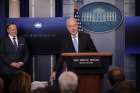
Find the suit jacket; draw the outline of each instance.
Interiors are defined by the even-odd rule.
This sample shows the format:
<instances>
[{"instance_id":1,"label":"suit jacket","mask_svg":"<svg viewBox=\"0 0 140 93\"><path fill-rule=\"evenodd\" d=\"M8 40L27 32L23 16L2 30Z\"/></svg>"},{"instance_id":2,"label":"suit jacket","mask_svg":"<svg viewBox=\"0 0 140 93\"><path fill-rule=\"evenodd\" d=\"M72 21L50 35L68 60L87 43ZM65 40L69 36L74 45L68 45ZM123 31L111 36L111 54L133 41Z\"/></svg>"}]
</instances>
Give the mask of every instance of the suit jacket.
<instances>
[{"instance_id":1,"label":"suit jacket","mask_svg":"<svg viewBox=\"0 0 140 93\"><path fill-rule=\"evenodd\" d=\"M79 49L79 52L97 52L96 48L93 42L92 43L92 39L91 39L89 34L81 32L78 33L79 47L78 45ZM62 45L61 51L62 53L65 52L76 52L74 48L74 47L71 36L69 33L65 36L67 37L63 40Z\"/></svg>"},{"instance_id":2,"label":"suit jacket","mask_svg":"<svg viewBox=\"0 0 140 93\"><path fill-rule=\"evenodd\" d=\"M89 34L82 32L78 32L79 47L79 51L77 52L97 52L97 50L93 42L92 41L92 40ZM71 35L68 33L64 39L62 43L61 53L72 52L76 52L72 41ZM56 78L57 77L58 77L62 71L63 65L63 58L60 56L58 59L57 64L56 62L56 66L54 66L54 70L58 71L57 72Z\"/></svg>"},{"instance_id":3,"label":"suit jacket","mask_svg":"<svg viewBox=\"0 0 140 93\"><path fill-rule=\"evenodd\" d=\"M12 42L9 37L5 37L1 39L0 46L0 70L1 74L12 74L16 73L16 71L20 70L16 68L14 68L10 66L11 62L18 62L20 61L25 63L26 61L27 63L28 57L28 50L27 45L24 38L20 37L16 37L18 38L18 49L15 48Z\"/></svg>"}]
</instances>

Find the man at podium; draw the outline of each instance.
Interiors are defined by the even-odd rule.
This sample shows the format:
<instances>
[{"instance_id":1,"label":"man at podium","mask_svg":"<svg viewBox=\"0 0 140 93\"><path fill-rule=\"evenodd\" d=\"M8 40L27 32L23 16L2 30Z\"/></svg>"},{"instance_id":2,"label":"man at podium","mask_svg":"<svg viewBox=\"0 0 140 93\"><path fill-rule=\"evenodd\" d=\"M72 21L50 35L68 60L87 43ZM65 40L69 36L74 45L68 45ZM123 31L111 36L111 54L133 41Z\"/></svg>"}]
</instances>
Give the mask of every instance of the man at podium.
<instances>
[{"instance_id":1,"label":"man at podium","mask_svg":"<svg viewBox=\"0 0 140 93\"><path fill-rule=\"evenodd\" d=\"M82 32L78 31L78 24L76 19L72 17L71 17L67 19L66 24L68 31L68 32L62 43L61 53L68 52L97 52L97 50L89 34ZM64 62L60 62L61 59L60 57L60 60L57 62L55 68L54 66L54 71L51 76L51 79L55 79L56 73L55 71L60 72L62 71L63 65L62 63ZM59 76L59 75L57 72L58 76Z\"/></svg>"},{"instance_id":2,"label":"man at podium","mask_svg":"<svg viewBox=\"0 0 140 93\"><path fill-rule=\"evenodd\" d=\"M74 18L71 18L67 19L66 23L68 31L68 32L65 38L62 43L62 52L61 50L62 54L64 52L95 52L97 51L95 46L94 43L93 43L91 38L89 34L85 33L82 31L78 31L78 24L76 19Z\"/></svg>"}]
</instances>

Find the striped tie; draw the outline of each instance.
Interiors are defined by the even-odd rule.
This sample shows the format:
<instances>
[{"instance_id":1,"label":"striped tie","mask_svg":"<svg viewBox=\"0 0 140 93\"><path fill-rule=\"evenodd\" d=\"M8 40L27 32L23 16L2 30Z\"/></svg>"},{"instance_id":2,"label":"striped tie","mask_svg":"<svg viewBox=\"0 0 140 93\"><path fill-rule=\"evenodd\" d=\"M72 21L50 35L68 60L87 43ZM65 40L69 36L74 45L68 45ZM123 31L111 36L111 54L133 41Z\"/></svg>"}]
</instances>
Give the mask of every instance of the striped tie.
<instances>
[{"instance_id":1,"label":"striped tie","mask_svg":"<svg viewBox=\"0 0 140 93\"><path fill-rule=\"evenodd\" d=\"M75 36L74 38L73 36L73 44L76 52L78 52L78 41Z\"/></svg>"},{"instance_id":2,"label":"striped tie","mask_svg":"<svg viewBox=\"0 0 140 93\"><path fill-rule=\"evenodd\" d=\"M16 50L18 49L18 47L15 39L17 38L13 37L13 44Z\"/></svg>"}]
</instances>

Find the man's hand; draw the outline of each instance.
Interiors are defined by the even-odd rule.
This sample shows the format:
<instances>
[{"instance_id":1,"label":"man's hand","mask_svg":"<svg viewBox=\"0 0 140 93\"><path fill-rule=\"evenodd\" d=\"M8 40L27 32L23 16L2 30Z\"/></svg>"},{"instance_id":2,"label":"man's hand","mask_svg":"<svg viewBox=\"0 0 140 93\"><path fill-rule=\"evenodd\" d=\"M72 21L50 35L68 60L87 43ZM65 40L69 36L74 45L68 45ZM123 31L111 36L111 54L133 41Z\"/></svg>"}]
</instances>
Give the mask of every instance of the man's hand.
<instances>
[{"instance_id":1,"label":"man's hand","mask_svg":"<svg viewBox=\"0 0 140 93\"><path fill-rule=\"evenodd\" d=\"M9 65L15 68L20 68L20 65L18 63L14 62L13 62Z\"/></svg>"},{"instance_id":2,"label":"man's hand","mask_svg":"<svg viewBox=\"0 0 140 93\"><path fill-rule=\"evenodd\" d=\"M15 68L19 68L25 64L22 62L13 62L9 65Z\"/></svg>"},{"instance_id":3,"label":"man's hand","mask_svg":"<svg viewBox=\"0 0 140 93\"><path fill-rule=\"evenodd\" d=\"M56 72L53 72L51 75L50 79L55 80L56 78Z\"/></svg>"},{"instance_id":4,"label":"man's hand","mask_svg":"<svg viewBox=\"0 0 140 93\"><path fill-rule=\"evenodd\" d=\"M24 63L22 62L16 62L18 63L20 67L24 65Z\"/></svg>"}]
</instances>

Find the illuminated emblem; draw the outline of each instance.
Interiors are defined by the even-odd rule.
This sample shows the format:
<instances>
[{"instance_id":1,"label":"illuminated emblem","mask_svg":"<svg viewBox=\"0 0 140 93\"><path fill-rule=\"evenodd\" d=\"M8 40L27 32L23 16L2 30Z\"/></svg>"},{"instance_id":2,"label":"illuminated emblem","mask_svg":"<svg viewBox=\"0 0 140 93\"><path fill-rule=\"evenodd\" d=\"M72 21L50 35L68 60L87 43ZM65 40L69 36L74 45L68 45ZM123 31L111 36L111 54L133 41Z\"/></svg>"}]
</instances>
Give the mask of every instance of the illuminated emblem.
<instances>
[{"instance_id":1,"label":"illuminated emblem","mask_svg":"<svg viewBox=\"0 0 140 93\"><path fill-rule=\"evenodd\" d=\"M123 17L119 9L115 6L111 4L103 2L95 2L88 4L80 8L79 12L80 20L82 24L82 27L88 31L101 32L110 31L110 30L118 28L122 22Z\"/></svg>"},{"instance_id":2,"label":"illuminated emblem","mask_svg":"<svg viewBox=\"0 0 140 93\"><path fill-rule=\"evenodd\" d=\"M42 28L42 23L37 22L37 23L34 24L34 27L37 28Z\"/></svg>"}]
</instances>

